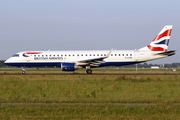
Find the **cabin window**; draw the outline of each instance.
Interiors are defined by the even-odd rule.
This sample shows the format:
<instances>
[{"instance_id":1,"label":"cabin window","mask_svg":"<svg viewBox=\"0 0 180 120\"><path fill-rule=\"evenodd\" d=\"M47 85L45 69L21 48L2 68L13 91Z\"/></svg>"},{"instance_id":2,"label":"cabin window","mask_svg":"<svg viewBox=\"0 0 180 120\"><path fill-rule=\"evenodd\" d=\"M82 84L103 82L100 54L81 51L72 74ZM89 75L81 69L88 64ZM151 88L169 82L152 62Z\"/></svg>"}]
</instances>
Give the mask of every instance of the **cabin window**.
<instances>
[{"instance_id":1,"label":"cabin window","mask_svg":"<svg viewBox=\"0 0 180 120\"><path fill-rule=\"evenodd\" d=\"M132 56L132 54L129 55Z\"/></svg>"},{"instance_id":2,"label":"cabin window","mask_svg":"<svg viewBox=\"0 0 180 120\"><path fill-rule=\"evenodd\" d=\"M121 55L124 56L124 54Z\"/></svg>"},{"instance_id":3,"label":"cabin window","mask_svg":"<svg viewBox=\"0 0 180 120\"><path fill-rule=\"evenodd\" d=\"M119 56L121 56L120 53Z\"/></svg>"},{"instance_id":4,"label":"cabin window","mask_svg":"<svg viewBox=\"0 0 180 120\"><path fill-rule=\"evenodd\" d=\"M76 55L79 56L79 54Z\"/></svg>"},{"instance_id":5,"label":"cabin window","mask_svg":"<svg viewBox=\"0 0 180 120\"><path fill-rule=\"evenodd\" d=\"M128 54L125 55L128 56Z\"/></svg>"},{"instance_id":6,"label":"cabin window","mask_svg":"<svg viewBox=\"0 0 180 120\"><path fill-rule=\"evenodd\" d=\"M58 54L57 56L59 56Z\"/></svg>"},{"instance_id":7,"label":"cabin window","mask_svg":"<svg viewBox=\"0 0 180 120\"><path fill-rule=\"evenodd\" d=\"M87 57L87 54L86 55Z\"/></svg>"},{"instance_id":8,"label":"cabin window","mask_svg":"<svg viewBox=\"0 0 180 120\"><path fill-rule=\"evenodd\" d=\"M113 54L110 55L113 56Z\"/></svg>"},{"instance_id":9,"label":"cabin window","mask_svg":"<svg viewBox=\"0 0 180 120\"><path fill-rule=\"evenodd\" d=\"M100 55L103 56L103 54Z\"/></svg>"},{"instance_id":10,"label":"cabin window","mask_svg":"<svg viewBox=\"0 0 180 120\"><path fill-rule=\"evenodd\" d=\"M50 54L49 56L51 56Z\"/></svg>"},{"instance_id":11,"label":"cabin window","mask_svg":"<svg viewBox=\"0 0 180 120\"><path fill-rule=\"evenodd\" d=\"M115 55L116 57L116 54Z\"/></svg>"},{"instance_id":12,"label":"cabin window","mask_svg":"<svg viewBox=\"0 0 180 120\"><path fill-rule=\"evenodd\" d=\"M96 54L92 55L95 56L95 55Z\"/></svg>"},{"instance_id":13,"label":"cabin window","mask_svg":"<svg viewBox=\"0 0 180 120\"><path fill-rule=\"evenodd\" d=\"M96 55L99 56L99 54Z\"/></svg>"},{"instance_id":14,"label":"cabin window","mask_svg":"<svg viewBox=\"0 0 180 120\"><path fill-rule=\"evenodd\" d=\"M48 56L47 54L46 57Z\"/></svg>"},{"instance_id":15,"label":"cabin window","mask_svg":"<svg viewBox=\"0 0 180 120\"><path fill-rule=\"evenodd\" d=\"M83 54L80 55L83 56Z\"/></svg>"},{"instance_id":16,"label":"cabin window","mask_svg":"<svg viewBox=\"0 0 180 120\"><path fill-rule=\"evenodd\" d=\"M106 54L103 55L106 56Z\"/></svg>"},{"instance_id":17,"label":"cabin window","mask_svg":"<svg viewBox=\"0 0 180 120\"><path fill-rule=\"evenodd\" d=\"M70 54L69 56L71 56Z\"/></svg>"},{"instance_id":18,"label":"cabin window","mask_svg":"<svg viewBox=\"0 0 180 120\"><path fill-rule=\"evenodd\" d=\"M43 54L42 57L44 56Z\"/></svg>"},{"instance_id":19,"label":"cabin window","mask_svg":"<svg viewBox=\"0 0 180 120\"><path fill-rule=\"evenodd\" d=\"M73 55L74 57L74 54Z\"/></svg>"},{"instance_id":20,"label":"cabin window","mask_svg":"<svg viewBox=\"0 0 180 120\"><path fill-rule=\"evenodd\" d=\"M65 56L67 56L66 54Z\"/></svg>"},{"instance_id":21,"label":"cabin window","mask_svg":"<svg viewBox=\"0 0 180 120\"><path fill-rule=\"evenodd\" d=\"M55 56L55 55L54 54L54 56Z\"/></svg>"},{"instance_id":22,"label":"cabin window","mask_svg":"<svg viewBox=\"0 0 180 120\"><path fill-rule=\"evenodd\" d=\"M62 54L61 56L63 56Z\"/></svg>"},{"instance_id":23,"label":"cabin window","mask_svg":"<svg viewBox=\"0 0 180 120\"><path fill-rule=\"evenodd\" d=\"M33 56L36 57L36 55Z\"/></svg>"},{"instance_id":24,"label":"cabin window","mask_svg":"<svg viewBox=\"0 0 180 120\"><path fill-rule=\"evenodd\" d=\"M92 54L88 55L91 56L91 55Z\"/></svg>"}]
</instances>

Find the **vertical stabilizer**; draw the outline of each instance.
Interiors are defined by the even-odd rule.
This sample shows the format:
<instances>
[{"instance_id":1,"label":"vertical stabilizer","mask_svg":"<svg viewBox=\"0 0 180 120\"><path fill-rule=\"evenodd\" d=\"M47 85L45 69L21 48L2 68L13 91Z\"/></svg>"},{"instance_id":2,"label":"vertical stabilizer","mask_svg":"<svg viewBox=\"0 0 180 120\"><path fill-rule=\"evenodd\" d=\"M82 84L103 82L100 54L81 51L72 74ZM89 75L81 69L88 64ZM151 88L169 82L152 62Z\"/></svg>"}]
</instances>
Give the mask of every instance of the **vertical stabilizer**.
<instances>
[{"instance_id":1,"label":"vertical stabilizer","mask_svg":"<svg viewBox=\"0 0 180 120\"><path fill-rule=\"evenodd\" d=\"M166 25L159 33L150 44L138 50L142 50L157 51L165 51L163 52L167 51L170 38L172 29L172 25Z\"/></svg>"}]
</instances>

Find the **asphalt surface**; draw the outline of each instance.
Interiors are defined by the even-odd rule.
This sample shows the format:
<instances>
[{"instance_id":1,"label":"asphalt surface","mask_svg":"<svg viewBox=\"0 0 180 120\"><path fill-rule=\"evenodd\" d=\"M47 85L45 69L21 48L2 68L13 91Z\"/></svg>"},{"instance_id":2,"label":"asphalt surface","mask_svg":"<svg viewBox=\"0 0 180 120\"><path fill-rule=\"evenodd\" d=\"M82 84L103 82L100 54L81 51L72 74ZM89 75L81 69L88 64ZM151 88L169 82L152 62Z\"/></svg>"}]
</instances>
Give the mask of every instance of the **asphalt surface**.
<instances>
[{"instance_id":1,"label":"asphalt surface","mask_svg":"<svg viewBox=\"0 0 180 120\"><path fill-rule=\"evenodd\" d=\"M151 103L1 103L1 106L10 105L11 106L26 105L112 105L127 106L141 106L156 105L164 105L166 104ZM173 103L173 105L180 105L180 103Z\"/></svg>"},{"instance_id":2,"label":"asphalt surface","mask_svg":"<svg viewBox=\"0 0 180 120\"><path fill-rule=\"evenodd\" d=\"M1 75L24 75L22 76L31 75L71 75L76 76L81 75L81 76L85 75L83 76L87 75L91 76L92 75L180 75L180 74L98 74L94 73L96 74L0 74Z\"/></svg>"}]
</instances>

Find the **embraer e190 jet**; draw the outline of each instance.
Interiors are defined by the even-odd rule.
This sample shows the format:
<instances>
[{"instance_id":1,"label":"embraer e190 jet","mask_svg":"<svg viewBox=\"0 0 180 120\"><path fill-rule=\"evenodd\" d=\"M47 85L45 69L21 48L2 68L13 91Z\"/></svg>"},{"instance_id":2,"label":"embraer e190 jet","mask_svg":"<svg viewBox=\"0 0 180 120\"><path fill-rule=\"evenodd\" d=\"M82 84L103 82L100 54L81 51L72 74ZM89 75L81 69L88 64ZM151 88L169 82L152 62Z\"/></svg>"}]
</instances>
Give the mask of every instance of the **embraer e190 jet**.
<instances>
[{"instance_id":1,"label":"embraer e190 jet","mask_svg":"<svg viewBox=\"0 0 180 120\"><path fill-rule=\"evenodd\" d=\"M175 50L167 51L171 33L172 29L172 25L166 25L160 32L149 45L137 50L114 50L112 49L108 51L109 50L89 51L37 51L27 51L19 52L14 55L7 60L5 62L6 65L23 67L30 66L57 66L61 67L62 71L74 71L78 69L79 68L86 68L86 73L88 74L92 74L92 72L91 68L109 66L120 66L129 65L133 64L140 63L156 59L167 57L175 54ZM23 69L22 73L25 74L25 70Z\"/></svg>"}]
</instances>

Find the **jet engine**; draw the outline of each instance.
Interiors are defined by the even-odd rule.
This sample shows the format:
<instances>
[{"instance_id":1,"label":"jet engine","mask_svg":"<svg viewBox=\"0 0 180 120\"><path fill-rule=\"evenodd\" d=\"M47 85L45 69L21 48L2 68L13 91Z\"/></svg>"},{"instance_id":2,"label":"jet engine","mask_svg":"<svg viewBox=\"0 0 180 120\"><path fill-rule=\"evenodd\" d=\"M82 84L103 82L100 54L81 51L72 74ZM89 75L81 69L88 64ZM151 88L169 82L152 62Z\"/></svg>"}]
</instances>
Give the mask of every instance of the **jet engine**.
<instances>
[{"instance_id":1,"label":"jet engine","mask_svg":"<svg viewBox=\"0 0 180 120\"><path fill-rule=\"evenodd\" d=\"M61 67L62 71L74 71L78 69L78 66L74 63L61 63Z\"/></svg>"}]
</instances>

